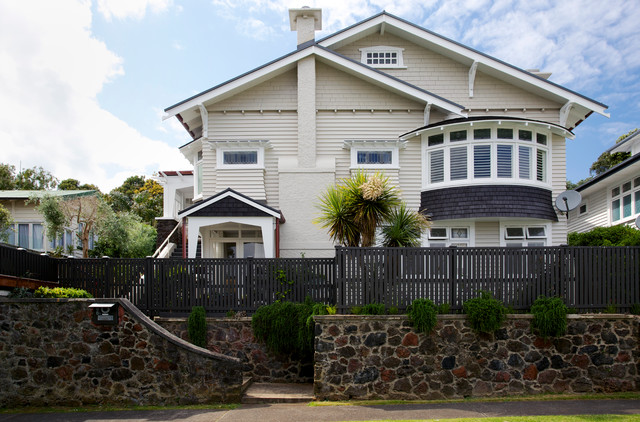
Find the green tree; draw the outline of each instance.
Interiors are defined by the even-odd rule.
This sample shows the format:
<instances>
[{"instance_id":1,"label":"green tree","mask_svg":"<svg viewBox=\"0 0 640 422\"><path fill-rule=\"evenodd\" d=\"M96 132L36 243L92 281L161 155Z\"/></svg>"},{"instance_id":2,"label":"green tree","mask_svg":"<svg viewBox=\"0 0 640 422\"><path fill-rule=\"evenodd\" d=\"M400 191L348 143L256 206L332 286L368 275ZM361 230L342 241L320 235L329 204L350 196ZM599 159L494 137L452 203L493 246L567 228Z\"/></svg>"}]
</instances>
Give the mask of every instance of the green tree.
<instances>
[{"instance_id":1,"label":"green tree","mask_svg":"<svg viewBox=\"0 0 640 422\"><path fill-rule=\"evenodd\" d=\"M15 166L8 164L0 163L0 190L15 190Z\"/></svg>"},{"instance_id":2,"label":"green tree","mask_svg":"<svg viewBox=\"0 0 640 422\"><path fill-rule=\"evenodd\" d=\"M155 228L145 224L141 221L140 217L132 213L116 213L109 209L104 219L98 228L97 233L98 238L92 253L93 256L108 256L116 258L140 258L152 255L155 249L157 233Z\"/></svg>"},{"instance_id":3,"label":"green tree","mask_svg":"<svg viewBox=\"0 0 640 422\"><path fill-rule=\"evenodd\" d=\"M386 222L382 227L382 244L387 247L416 247L420 246L423 232L430 227L430 222L424 215L418 212L409 210L404 202L392 211L390 216Z\"/></svg>"},{"instance_id":4,"label":"green tree","mask_svg":"<svg viewBox=\"0 0 640 422\"><path fill-rule=\"evenodd\" d=\"M46 195L30 199L37 203L36 209L42 214L45 219L46 232L49 238L56 238L64 231L65 227L69 227L75 224L78 226L78 236L82 244L82 250L84 258L88 257L89 249L89 239L91 235L102 223L105 219L105 214L109 211L108 207L101 198L96 195L75 196L70 198L65 198L55 197L51 195Z\"/></svg>"},{"instance_id":5,"label":"green tree","mask_svg":"<svg viewBox=\"0 0 640 422\"><path fill-rule=\"evenodd\" d=\"M69 178L61 181L58 185L57 190L94 190L100 193L100 189L96 185L90 184L81 184L77 179Z\"/></svg>"},{"instance_id":6,"label":"green tree","mask_svg":"<svg viewBox=\"0 0 640 422\"><path fill-rule=\"evenodd\" d=\"M131 176L124 181L122 185L110 191L107 197L107 201L115 212L128 212L132 210L134 203L134 196L138 190L144 187L145 183L145 176Z\"/></svg>"},{"instance_id":7,"label":"green tree","mask_svg":"<svg viewBox=\"0 0 640 422\"><path fill-rule=\"evenodd\" d=\"M49 171L45 170L41 167L34 167L32 168L24 169L15 176L15 190L49 190L54 189L57 185L58 181Z\"/></svg>"},{"instance_id":8,"label":"green tree","mask_svg":"<svg viewBox=\"0 0 640 422\"><path fill-rule=\"evenodd\" d=\"M631 156L631 152L617 152L612 154L608 152L603 152L598 158L592 165L590 168L590 174L597 176L605 172L616 165L626 160Z\"/></svg>"},{"instance_id":9,"label":"green tree","mask_svg":"<svg viewBox=\"0 0 640 422\"><path fill-rule=\"evenodd\" d=\"M153 179L147 179L142 187L135 190L133 197L132 211L136 214L147 224L151 226L155 226L156 222L155 218L163 215L163 187Z\"/></svg>"},{"instance_id":10,"label":"green tree","mask_svg":"<svg viewBox=\"0 0 640 422\"><path fill-rule=\"evenodd\" d=\"M11 214L7 208L0 204L0 241L5 242L9 239L10 232L13 221Z\"/></svg>"},{"instance_id":11,"label":"green tree","mask_svg":"<svg viewBox=\"0 0 640 422\"><path fill-rule=\"evenodd\" d=\"M359 170L351 178L343 180L341 185L329 188L320 198L319 208L322 214L314 221L322 227L328 229L332 240L346 246L360 246L366 247L374 245L376 229L391 216L393 210L400 202L397 190L389 185L389 179L378 173L369 175Z\"/></svg>"}]
</instances>

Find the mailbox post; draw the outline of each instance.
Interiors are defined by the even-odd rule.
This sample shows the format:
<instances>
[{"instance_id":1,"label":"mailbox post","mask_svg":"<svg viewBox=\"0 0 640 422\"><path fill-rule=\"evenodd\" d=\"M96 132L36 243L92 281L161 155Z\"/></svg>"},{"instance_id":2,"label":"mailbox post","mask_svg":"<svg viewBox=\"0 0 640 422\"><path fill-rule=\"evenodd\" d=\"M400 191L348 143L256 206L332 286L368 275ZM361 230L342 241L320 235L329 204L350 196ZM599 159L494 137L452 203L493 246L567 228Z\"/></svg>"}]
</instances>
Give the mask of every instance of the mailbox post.
<instances>
[{"instance_id":1,"label":"mailbox post","mask_svg":"<svg viewBox=\"0 0 640 422\"><path fill-rule=\"evenodd\" d=\"M92 322L97 325L118 325L118 303L94 303L88 306L93 309L92 318Z\"/></svg>"}]
</instances>

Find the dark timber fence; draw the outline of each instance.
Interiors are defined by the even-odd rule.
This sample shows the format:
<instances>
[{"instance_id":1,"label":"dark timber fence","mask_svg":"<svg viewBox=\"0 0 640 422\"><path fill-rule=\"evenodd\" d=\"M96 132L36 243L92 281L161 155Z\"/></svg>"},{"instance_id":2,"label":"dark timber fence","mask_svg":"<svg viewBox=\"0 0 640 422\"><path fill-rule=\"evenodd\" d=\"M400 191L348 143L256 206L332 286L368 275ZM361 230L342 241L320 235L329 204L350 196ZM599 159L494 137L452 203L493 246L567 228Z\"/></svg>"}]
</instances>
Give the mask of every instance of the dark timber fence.
<instances>
[{"instance_id":1,"label":"dark timber fence","mask_svg":"<svg viewBox=\"0 0 640 422\"><path fill-rule=\"evenodd\" d=\"M316 301L337 305L340 312L348 312L351 307L376 302L404 309L416 298L431 298L436 304L449 303L453 310L459 310L465 301L478 295L480 290L490 291L499 299L515 309L527 309L539 295L555 295L563 297L568 306L582 311L597 310L613 304L623 312L640 301L640 247L425 248L336 248L336 258L258 259L57 259L9 247L0 247L0 274L58 282L63 286L85 289L97 297L126 297L142 310L151 315L174 313L183 314L191 311L192 306L204 306L208 313L221 314L230 310L251 312L280 298L300 302L308 295Z\"/></svg>"}]
</instances>

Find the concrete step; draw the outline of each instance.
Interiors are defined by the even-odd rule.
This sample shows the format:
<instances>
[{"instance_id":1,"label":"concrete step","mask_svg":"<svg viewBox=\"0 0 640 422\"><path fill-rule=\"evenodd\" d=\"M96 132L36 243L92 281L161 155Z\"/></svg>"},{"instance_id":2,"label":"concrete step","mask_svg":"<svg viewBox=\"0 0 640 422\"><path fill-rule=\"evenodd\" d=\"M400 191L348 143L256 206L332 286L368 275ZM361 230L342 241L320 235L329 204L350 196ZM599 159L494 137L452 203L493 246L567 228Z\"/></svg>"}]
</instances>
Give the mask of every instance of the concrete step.
<instances>
[{"instance_id":1,"label":"concrete step","mask_svg":"<svg viewBox=\"0 0 640 422\"><path fill-rule=\"evenodd\" d=\"M242 399L242 403L251 404L274 403L306 403L314 400L313 388L313 384L289 383L252 383L245 392Z\"/></svg>"}]
</instances>

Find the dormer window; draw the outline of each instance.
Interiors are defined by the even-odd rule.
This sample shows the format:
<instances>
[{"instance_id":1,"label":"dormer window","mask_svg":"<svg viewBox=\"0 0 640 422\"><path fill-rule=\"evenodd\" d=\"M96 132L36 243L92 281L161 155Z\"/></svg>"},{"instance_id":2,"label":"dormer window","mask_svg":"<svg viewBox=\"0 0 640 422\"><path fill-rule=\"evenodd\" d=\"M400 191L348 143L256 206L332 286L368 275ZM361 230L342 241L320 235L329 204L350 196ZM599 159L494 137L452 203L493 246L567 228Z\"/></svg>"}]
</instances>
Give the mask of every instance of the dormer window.
<instances>
[{"instance_id":1,"label":"dormer window","mask_svg":"<svg viewBox=\"0 0 640 422\"><path fill-rule=\"evenodd\" d=\"M403 57L403 48L384 46L377 46L360 49L361 53L361 61L362 63L375 68L404 68Z\"/></svg>"}]
</instances>

